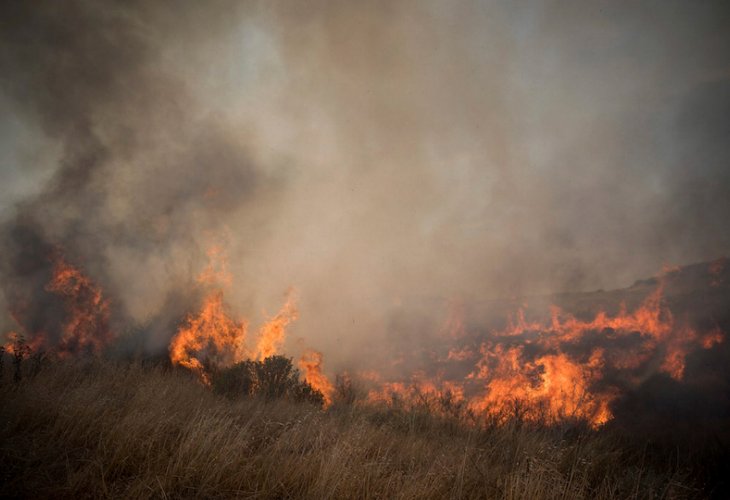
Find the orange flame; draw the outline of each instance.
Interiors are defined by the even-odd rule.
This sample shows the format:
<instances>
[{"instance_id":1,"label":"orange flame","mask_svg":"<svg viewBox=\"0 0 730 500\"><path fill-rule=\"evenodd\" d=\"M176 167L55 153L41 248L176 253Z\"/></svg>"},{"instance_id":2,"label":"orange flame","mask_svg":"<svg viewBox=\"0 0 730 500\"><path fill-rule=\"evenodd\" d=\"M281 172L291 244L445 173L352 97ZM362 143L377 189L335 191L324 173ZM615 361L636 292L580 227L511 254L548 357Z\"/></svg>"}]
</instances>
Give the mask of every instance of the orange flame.
<instances>
[{"instance_id":1,"label":"orange flame","mask_svg":"<svg viewBox=\"0 0 730 500\"><path fill-rule=\"evenodd\" d=\"M328 378L324 374L322 370L323 356L321 352L310 350L306 350L299 361L299 366L304 372L305 381L311 385L315 389L319 391L323 394L325 401L325 406L329 406L332 402L332 396L334 392L334 387Z\"/></svg>"},{"instance_id":2,"label":"orange flame","mask_svg":"<svg viewBox=\"0 0 730 500\"><path fill-rule=\"evenodd\" d=\"M223 301L223 291L215 290L206 298L200 311L197 315L190 315L186 320L186 324L180 328L170 344L170 357L173 364L184 366L195 372L205 384L209 384L209 380L199 357L205 357L219 365L229 365L245 359L246 352L244 343L248 324L244 321L236 321L229 316Z\"/></svg>"},{"instance_id":3,"label":"orange flame","mask_svg":"<svg viewBox=\"0 0 730 500\"><path fill-rule=\"evenodd\" d=\"M36 352L44 347L46 341L45 337L41 335L37 336L32 339L21 342L21 335L14 331L11 331L6 335L7 341L3 346L4 351L9 354L12 355L18 354L23 357L31 352ZM18 347L22 346L26 347L27 351L18 351Z\"/></svg>"},{"instance_id":4,"label":"orange flame","mask_svg":"<svg viewBox=\"0 0 730 500\"><path fill-rule=\"evenodd\" d=\"M77 352L89 352L98 353L110 341L112 336L109 327L109 302L103 297L101 289L75 267L69 264L60 256L56 256L54 260L53 277L45 289L62 297L67 315L62 327L62 337L58 347L59 353L66 354Z\"/></svg>"},{"instance_id":5,"label":"orange flame","mask_svg":"<svg viewBox=\"0 0 730 500\"><path fill-rule=\"evenodd\" d=\"M294 292L291 288L287 293L287 299L285 303L278 313L267 321L260 329L258 333L258 339L256 347L257 359L262 360L277 353L283 343L287 326L298 318L298 311L296 307L296 297Z\"/></svg>"},{"instance_id":6,"label":"orange flame","mask_svg":"<svg viewBox=\"0 0 730 500\"><path fill-rule=\"evenodd\" d=\"M52 342L46 332L40 331L26 332L26 345L33 351L44 349L53 349L60 357L67 357L74 354L85 353L98 354L114 338L109 327L109 301L105 299L100 288L95 284L77 268L67 262L60 253L56 251L51 258L53 263L52 276L45 290L59 296L63 304L64 316L60 326L60 338ZM19 337L14 331L7 335L10 341L5 345L6 352L12 352L14 343ZM17 314L12 315L22 328L23 321L19 319Z\"/></svg>"},{"instance_id":7,"label":"orange flame","mask_svg":"<svg viewBox=\"0 0 730 500\"><path fill-rule=\"evenodd\" d=\"M449 347L447 355L436 359L454 373L458 373L455 367L474 363L465 378L450 380L443 380L443 368L430 378L421 373L415 374L410 381L381 381L379 377L370 377L371 382L377 386L368 393L371 401L387 401L394 396L409 401L426 394L444 394L444 390L466 398L469 408L477 413L507 418L516 415L525 420L551 422L567 419L582 419L597 428L612 418L610 405L619 395L618 389L603 381L607 370L620 373L626 383L639 383L641 378L635 370L654 366L676 380L683 379L687 355L695 348L710 348L724 339L719 328L703 336L685 325L679 325L663 300L664 283L662 279L659 285L635 311L629 313L623 304L615 316L600 310L591 320L580 319L553 306L548 322L527 320L524 308L520 308L515 316L508 318L507 329L493 333L490 340L483 342L477 352L467 345ZM596 346L599 340L607 343L611 348Z\"/></svg>"},{"instance_id":8,"label":"orange flame","mask_svg":"<svg viewBox=\"0 0 730 500\"><path fill-rule=\"evenodd\" d=\"M259 361L277 353L284 340L287 325L297 318L297 313L293 291L289 291L287 301L278 314L261 327L258 333L256 349L250 352L246 345L246 340L248 325L247 321L233 319L225 302L223 287L231 286L232 278L228 271L224 250L219 246L213 246L207 253L209 263L197 278L199 286L214 286L204 300L199 312L188 316L171 341L169 348L170 358L173 364L185 367L195 372L203 383L209 385L210 381L206 369L208 363L222 368L255 356Z\"/></svg>"},{"instance_id":9,"label":"orange flame","mask_svg":"<svg viewBox=\"0 0 730 500\"><path fill-rule=\"evenodd\" d=\"M540 356L533 361L524 361L523 347L504 348L499 344L490 355L496 358L497 364L494 369L480 375L488 375L487 389L486 393L472 401L471 405L475 410L503 416L508 416L519 408L521 418L551 422L567 418L578 418L586 420L595 426L601 425L610 419L611 415L608 405L612 399L612 394L595 394L590 389L590 384L598 380L603 363L603 352L599 349L594 351L586 363L578 363L563 353Z\"/></svg>"}]
</instances>

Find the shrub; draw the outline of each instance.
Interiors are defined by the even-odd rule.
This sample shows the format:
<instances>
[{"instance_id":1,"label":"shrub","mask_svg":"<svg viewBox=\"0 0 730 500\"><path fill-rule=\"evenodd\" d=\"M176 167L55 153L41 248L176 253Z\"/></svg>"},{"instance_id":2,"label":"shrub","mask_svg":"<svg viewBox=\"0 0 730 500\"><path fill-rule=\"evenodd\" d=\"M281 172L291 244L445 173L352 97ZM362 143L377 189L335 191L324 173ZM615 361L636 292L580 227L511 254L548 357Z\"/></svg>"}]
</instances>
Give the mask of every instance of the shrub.
<instances>
[{"instance_id":1,"label":"shrub","mask_svg":"<svg viewBox=\"0 0 730 500\"><path fill-rule=\"evenodd\" d=\"M284 356L275 355L266 358L262 361L248 360L234 364L230 367L219 369L213 373L211 380L214 391L229 397L252 396L263 398L267 400L286 399L298 402L307 402L320 406L324 405L324 395L305 381L300 380L299 370L293 367L292 360Z\"/></svg>"}]
</instances>

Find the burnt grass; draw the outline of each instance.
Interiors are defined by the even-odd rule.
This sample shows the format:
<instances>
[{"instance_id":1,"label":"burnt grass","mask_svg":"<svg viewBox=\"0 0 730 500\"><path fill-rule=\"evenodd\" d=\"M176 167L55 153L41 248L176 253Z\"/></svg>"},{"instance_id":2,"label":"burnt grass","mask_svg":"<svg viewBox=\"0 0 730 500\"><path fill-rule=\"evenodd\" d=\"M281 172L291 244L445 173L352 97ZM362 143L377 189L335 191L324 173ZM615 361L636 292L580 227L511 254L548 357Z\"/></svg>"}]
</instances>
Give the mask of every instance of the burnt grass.
<instances>
[{"instance_id":1,"label":"burnt grass","mask_svg":"<svg viewBox=\"0 0 730 500\"><path fill-rule=\"evenodd\" d=\"M653 426L636 427L624 420L593 430L576 421L549 426L525 422L515 418L485 420L425 399L419 404L380 406L360 402L355 389L340 387L334 405L324 410L316 399L235 394L228 382L222 394L203 386L192 374L162 364L96 359L66 361L30 357L24 360L17 375L13 363L4 363L0 389L0 496L12 498L560 498L719 498L727 496L728 441L720 429L673 427L670 418Z\"/></svg>"}]
</instances>

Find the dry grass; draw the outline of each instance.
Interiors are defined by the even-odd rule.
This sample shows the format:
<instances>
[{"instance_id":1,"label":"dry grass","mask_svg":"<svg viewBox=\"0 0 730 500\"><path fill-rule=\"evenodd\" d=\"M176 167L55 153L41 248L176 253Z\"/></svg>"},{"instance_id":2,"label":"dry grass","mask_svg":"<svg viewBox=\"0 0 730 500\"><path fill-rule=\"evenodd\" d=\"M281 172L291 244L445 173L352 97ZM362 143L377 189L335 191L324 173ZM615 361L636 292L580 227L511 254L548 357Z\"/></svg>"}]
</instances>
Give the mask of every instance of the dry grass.
<instances>
[{"instance_id":1,"label":"dry grass","mask_svg":"<svg viewBox=\"0 0 730 500\"><path fill-rule=\"evenodd\" d=\"M215 395L184 374L134 365L98 361L82 364L61 363L49 365L17 384L5 376L0 391L0 473L1 496L42 497L216 498L221 497L270 498L598 498L678 498L702 496L674 464L652 465L622 447L609 434L509 425L471 428L421 412L347 406L322 411L314 407L281 402L269 403L250 399L234 401Z\"/></svg>"}]
</instances>

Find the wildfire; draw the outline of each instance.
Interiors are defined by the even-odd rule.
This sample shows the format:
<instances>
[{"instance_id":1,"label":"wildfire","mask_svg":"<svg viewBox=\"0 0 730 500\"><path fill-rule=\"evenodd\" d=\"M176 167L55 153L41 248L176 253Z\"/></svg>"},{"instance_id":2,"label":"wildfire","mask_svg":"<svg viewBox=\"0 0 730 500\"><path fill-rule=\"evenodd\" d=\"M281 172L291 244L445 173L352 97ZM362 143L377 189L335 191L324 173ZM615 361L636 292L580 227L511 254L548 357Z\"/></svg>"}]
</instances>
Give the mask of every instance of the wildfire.
<instances>
[{"instance_id":1,"label":"wildfire","mask_svg":"<svg viewBox=\"0 0 730 500\"><path fill-rule=\"evenodd\" d=\"M47 290L60 296L63 300L67 315L62 327L62 336L58 349L60 353L85 352L91 352L98 353L113 338L109 329L109 303L103 296L100 288L73 266L67 263L62 257L58 256L54 260L53 278L47 286Z\"/></svg>"},{"instance_id":2,"label":"wildfire","mask_svg":"<svg viewBox=\"0 0 730 500\"><path fill-rule=\"evenodd\" d=\"M722 332L717 329L702 335L686 325L678 323L663 300L664 281L660 280L659 286L631 313L623 304L615 316L600 310L592 319L582 320L553 305L548 321L528 320L523 307L509 318L506 329L495 331L475 349L469 345L448 346L447 353L436 360L435 375L429 378L422 373L414 374L409 382L397 381L381 381L378 376L370 381L376 386L369 394L370 401L403 400L413 402L429 395L449 394L461 397L473 412L507 418L518 416L524 420L552 422L568 418L585 420L596 428L612 418L610 405L620 394L619 389L605 380L608 372L629 384L638 384L647 367L654 366L676 380L683 379L687 355L697 348L708 349L723 340ZM455 379L443 376L455 367L470 367L468 376ZM449 323L458 322L450 317Z\"/></svg>"},{"instance_id":3,"label":"wildfire","mask_svg":"<svg viewBox=\"0 0 730 500\"><path fill-rule=\"evenodd\" d=\"M658 285L632 312L622 303L614 314L601 309L590 318L574 315L554 305L543 319L528 317L525 305L507 318L506 327L475 339L472 326L464 320L466 306L457 300L449 305L446 321L438 328L440 349L418 357L395 352L392 374L417 359L427 360L427 370L413 370L409 376L388 378L377 371L360 371L359 376L371 387L367 398L372 402L437 402L444 408L466 409L472 415L488 415L498 419L518 417L528 421L552 422L580 418L596 428L612 419L612 405L625 389L638 386L656 371L678 381L684 379L688 355L698 349L710 349L725 340L719 326L701 333L675 317L664 298L666 283L676 280L682 269L666 267L658 279ZM236 318L225 300L225 292L233 283L222 246L213 246L207 253L209 263L195 280L205 293L199 310L186 316L169 344L170 362L193 371L207 385L211 368L223 368L248 359L261 361L280 352L285 341L287 328L298 318L296 291L288 289L284 305L248 338L248 320ZM20 356L43 349L54 349L61 357L79 353L100 353L113 338L110 328L110 304L96 284L56 251L52 256L51 278L43 290L58 303L44 311L59 316L56 324L51 317L35 323L28 321L29 309L16 304L12 315L22 328L8 334L4 352ZM336 390L323 371L323 353L307 349L297 363L307 383L323 394L326 406L331 404ZM711 288L722 286L727 259L719 259L708 266Z\"/></svg>"},{"instance_id":4,"label":"wildfire","mask_svg":"<svg viewBox=\"0 0 730 500\"><path fill-rule=\"evenodd\" d=\"M261 360L278 353L285 339L286 327L297 318L296 298L293 289L288 290L286 302L279 312L262 326L257 333L255 348L250 350L246 345L248 325L246 320L233 318L224 300L224 289L231 285L232 279L227 269L227 263L223 249L215 245L207 253L209 263L196 280L199 285L210 288L199 311L195 314L188 315L183 324L172 339L169 348L170 358L173 364L185 367L195 372L203 383L209 385L208 366L225 367L247 359L254 358Z\"/></svg>"},{"instance_id":5,"label":"wildfire","mask_svg":"<svg viewBox=\"0 0 730 500\"><path fill-rule=\"evenodd\" d=\"M471 407L478 411L508 417L516 413L521 417L529 420L554 421L569 418L584 419L597 426L606 422L611 416L608 406L614 395L610 393L595 393L589 388L599 379L604 362L602 350L595 350L585 363L576 362L564 353L550 354L537 357L534 361L525 360L522 346L506 349L499 344L486 355L496 362L494 368L481 371L472 378L486 382L486 392L471 401Z\"/></svg>"},{"instance_id":6,"label":"wildfire","mask_svg":"<svg viewBox=\"0 0 730 500\"><path fill-rule=\"evenodd\" d=\"M298 318L298 311L296 307L296 296L291 288L287 293L287 299L284 305L279 312L262 326L258 333L258 340L256 346L257 359L262 360L278 352L285 338L286 327Z\"/></svg>"},{"instance_id":7,"label":"wildfire","mask_svg":"<svg viewBox=\"0 0 730 500\"><path fill-rule=\"evenodd\" d=\"M332 396L334 392L334 388L331 382L322 372L323 356L321 352L311 350L307 350L302 356L299 362L299 366L304 372L306 382L310 384L315 389L321 392L324 397L326 406L330 405L332 401Z\"/></svg>"},{"instance_id":8,"label":"wildfire","mask_svg":"<svg viewBox=\"0 0 730 500\"><path fill-rule=\"evenodd\" d=\"M67 262L58 251L51 256L52 264L52 277L44 289L60 299L64 315L60 319L59 333L53 340L49 332L31 330L24 328L27 346L34 351L51 349L58 355L62 357L80 353L98 354L113 338L109 325L109 301L105 299L100 288L76 267ZM9 336L11 340L4 348L11 353L13 344L19 336L13 331ZM21 318L22 314L15 313L14 318L22 327L25 323Z\"/></svg>"},{"instance_id":9,"label":"wildfire","mask_svg":"<svg viewBox=\"0 0 730 500\"><path fill-rule=\"evenodd\" d=\"M246 321L237 321L231 318L223 301L223 290L214 290L205 299L200 311L195 315L188 316L184 325L180 328L170 344L170 356L172 363L183 366L195 371L204 383L209 384L209 380L200 358L214 362L218 365L230 365L246 358L245 341L247 326Z\"/></svg>"}]
</instances>

